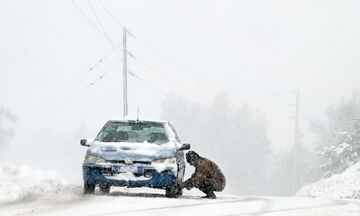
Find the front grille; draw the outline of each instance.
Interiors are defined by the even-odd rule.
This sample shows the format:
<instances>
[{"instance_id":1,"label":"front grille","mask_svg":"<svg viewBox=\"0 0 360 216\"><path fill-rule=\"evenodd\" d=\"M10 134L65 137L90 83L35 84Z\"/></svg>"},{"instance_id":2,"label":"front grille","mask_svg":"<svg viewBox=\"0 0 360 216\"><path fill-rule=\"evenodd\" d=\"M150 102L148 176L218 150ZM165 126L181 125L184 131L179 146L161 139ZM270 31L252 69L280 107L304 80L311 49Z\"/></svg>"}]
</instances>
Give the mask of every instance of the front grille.
<instances>
[{"instance_id":1,"label":"front grille","mask_svg":"<svg viewBox=\"0 0 360 216\"><path fill-rule=\"evenodd\" d=\"M147 173L157 172L156 169L150 168L146 168L145 167L144 172Z\"/></svg>"},{"instance_id":2,"label":"front grille","mask_svg":"<svg viewBox=\"0 0 360 216\"><path fill-rule=\"evenodd\" d=\"M158 171L156 169L152 168L145 168L144 171L144 173L148 174L149 173L154 173L154 172L158 173ZM161 173L172 173L172 171L168 169L166 169L160 172Z\"/></svg>"},{"instance_id":3,"label":"front grille","mask_svg":"<svg viewBox=\"0 0 360 216\"><path fill-rule=\"evenodd\" d=\"M106 162L115 163L125 164L125 160L106 160ZM133 161L133 164L151 164L151 162L149 161Z\"/></svg>"},{"instance_id":4,"label":"front grille","mask_svg":"<svg viewBox=\"0 0 360 216\"><path fill-rule=\"evenodd\" d=\"M112 169L108 167L93 167L89 166L91 167L87 167L87 169L92 170L96 170L106 172L111 172Z\"/></svg>"}]
</instances>

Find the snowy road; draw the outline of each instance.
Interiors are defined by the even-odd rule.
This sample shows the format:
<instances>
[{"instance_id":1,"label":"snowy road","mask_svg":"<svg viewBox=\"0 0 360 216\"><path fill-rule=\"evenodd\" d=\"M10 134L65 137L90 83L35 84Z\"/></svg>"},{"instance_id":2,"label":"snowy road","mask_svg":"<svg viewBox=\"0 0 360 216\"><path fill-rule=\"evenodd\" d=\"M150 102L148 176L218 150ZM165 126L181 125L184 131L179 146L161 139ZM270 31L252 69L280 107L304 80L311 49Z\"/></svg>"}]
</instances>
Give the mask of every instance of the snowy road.
<instances>
[{"instance_id":1,"label":"snowy road","mask_svg":"<svg viewBox=\"0 0 360 216\"><path fill-rule=\"evenodd\" d=\"M235 215L271 215L290 216L294 215L305 216L309 215L324 216L330 216L334 215L343 216L360 216L360 201L356 200L334 200L318 199L275 197L238 196L224 195L219 194L218 199L214 200L201 199L197 193L186 193L182 197L175 199L164 198L163 191L148 190L145 194L144 189L116 189L108 195L103 195L97 194L84 196L80 194L75 194L70 197L43 197L39 199L5 204L0 205L0 216L17 215L28 215L61 216L65 215L88 216L105 216L128 215Z\"/></svg>"}]
</instances>

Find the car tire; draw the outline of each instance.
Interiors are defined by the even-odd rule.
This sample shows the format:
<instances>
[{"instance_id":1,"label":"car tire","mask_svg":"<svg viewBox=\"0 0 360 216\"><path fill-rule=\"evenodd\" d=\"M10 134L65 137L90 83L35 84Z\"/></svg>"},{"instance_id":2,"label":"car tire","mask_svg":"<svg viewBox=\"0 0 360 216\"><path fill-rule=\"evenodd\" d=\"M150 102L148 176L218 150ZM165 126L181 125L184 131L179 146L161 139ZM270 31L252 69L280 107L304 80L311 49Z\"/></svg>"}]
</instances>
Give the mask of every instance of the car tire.
<instances>
[{"instance_id":1,"label":"car tire","mask_svg":"<svg viewBox=\"0 0 360 216\"><path fill-rule=\"evenodd\" d=\"M174 185L170 187L165 188L167 189L166 190L165 196L169 198L176 198L181 195L182 195L182 190L178 185Z\"/></svg>"},{"instance_id":2,"label":"car tire","mask_svg":"<svg viewBox=\"0 0 360 216\"><path fill-rule=\"evenodd\" d=\"M108 194L110 191L111 186L107 184L101 184L100 187L100 192L104 194Z\"/></svg>"},{"instance_id":3,"label":"car tire","mask_svg":"<svg viewBox=\"0 0 360 216\"><path fill-rule=\"evenodd\" d=\"M95 185L94 183L84 182L84 194L93 194L95 191Z\"/></svg>"},{"instance_id":4,"label":"car tire","mask_svg":"<svg viewBox=\"0 0 360 216\"><path fill-rule=\"evenodd\" d=\"M184 193L183 192L182 188L178 187L177 191L177 195L180 196Z\"/></svg>"}]
</instances>

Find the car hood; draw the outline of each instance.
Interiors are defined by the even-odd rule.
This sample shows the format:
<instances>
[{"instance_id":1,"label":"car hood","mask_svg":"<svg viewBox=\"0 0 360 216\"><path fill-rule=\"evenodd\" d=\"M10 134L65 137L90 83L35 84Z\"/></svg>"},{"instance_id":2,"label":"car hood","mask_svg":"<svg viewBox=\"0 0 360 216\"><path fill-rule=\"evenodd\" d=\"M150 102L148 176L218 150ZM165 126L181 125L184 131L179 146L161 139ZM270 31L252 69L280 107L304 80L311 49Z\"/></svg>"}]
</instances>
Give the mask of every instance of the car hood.
<instances>
[{"instance_id":1,"label":"car hood","mask_svg":"<svg viewBox=\"0 0 360 216\"><path fill-rule=\"evenodd\" d=\"M107 160L121 160L130 159L134 161L139 161L150 162L154 160L172 157L175 157L176 152L176 148L174 143L170 142L165 144L159 145L145 142L143 143L124 143L94 142L88 150L87 154L99 156Z\"/></svg>"}]
</instances>

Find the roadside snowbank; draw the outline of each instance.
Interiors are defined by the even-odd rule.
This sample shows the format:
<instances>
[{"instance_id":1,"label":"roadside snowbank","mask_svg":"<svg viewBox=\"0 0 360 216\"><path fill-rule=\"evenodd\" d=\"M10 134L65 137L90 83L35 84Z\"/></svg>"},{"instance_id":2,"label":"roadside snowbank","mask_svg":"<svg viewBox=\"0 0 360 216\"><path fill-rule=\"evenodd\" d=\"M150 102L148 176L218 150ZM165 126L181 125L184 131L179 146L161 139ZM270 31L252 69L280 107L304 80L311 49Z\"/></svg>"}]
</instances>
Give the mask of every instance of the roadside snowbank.
<instances>
[{"instance_id":1,"label":"roadside snowbank","mask_svg":"<svg viewBox=\"0 0 360 216\"><path fill-rule=\"evenodd\" d=\"M317 182L309 184L305 186L297 192L295 196L302 197L310 197L315 198L313 197L334 198L351 198L360 199L360 162L347 169L342 174L338 174L334 175L329 178L321 180Z\"/></svg>"},{"instance_id":2,"label":"roadside snowbank","mask_svg":"<svg viewBox=\"0 0 360 216\"><path fill-rule=\"evenodd\" d=\"M57 197L56 199L68 199L72 197L77 196L81 194L81 187L68 184L66 180L61 178L57 176L55 172L51 171L46 171L38 169L34 169L28 166L17 167L12 165L6 165L4 166L0 166L0 204L18 202L27 201L31 201L39 199L51 199Z\"/></svg>"}]
</instances>

